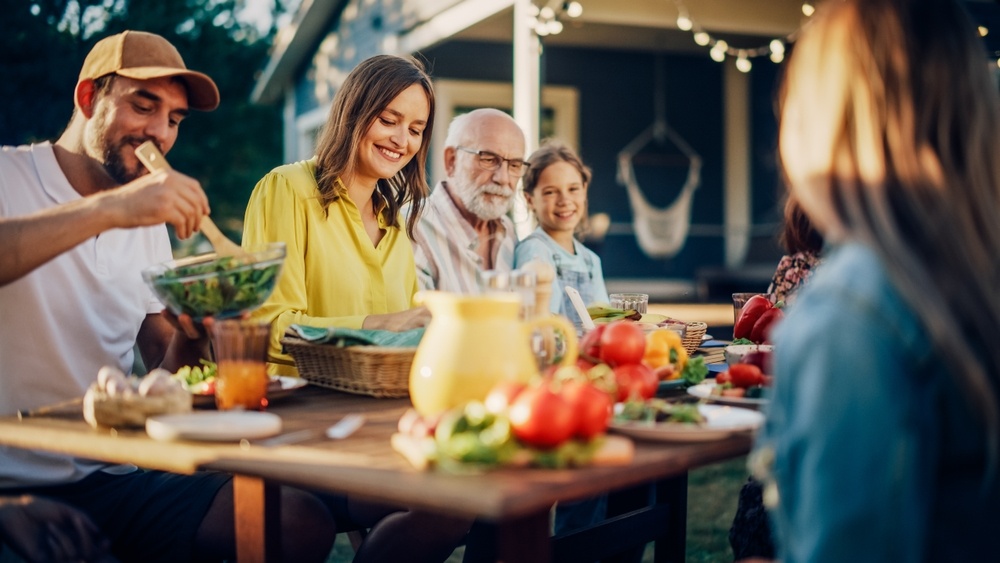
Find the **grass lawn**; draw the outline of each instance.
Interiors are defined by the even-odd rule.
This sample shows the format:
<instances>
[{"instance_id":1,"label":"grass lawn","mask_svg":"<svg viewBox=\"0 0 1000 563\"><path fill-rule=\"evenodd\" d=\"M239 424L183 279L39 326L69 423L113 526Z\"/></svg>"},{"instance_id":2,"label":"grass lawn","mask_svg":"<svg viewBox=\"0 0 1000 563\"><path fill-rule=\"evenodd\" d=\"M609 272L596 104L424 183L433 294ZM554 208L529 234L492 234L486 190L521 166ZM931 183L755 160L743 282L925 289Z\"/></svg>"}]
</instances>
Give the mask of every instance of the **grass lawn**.
<instances>
[{"instance_id":1,"label":"grass lawn","mask_svg":"<svg viewBox=\"0 0 1000 563\"><path fill-rule=\"evenodd\" d=\"M720 563L733 561L728 541L728 531L735 513L739 491L747 476L744 457L692 471L689 475L687 538L687 548L686 559L688 563ZM346 563L351 561L353 553L346 535L340 534L327 563ZM460 563L462 559L462 550L458 549L447 563ZM653 562L652 544L646 550L643 562Z\"/></svg>"}]
</instances>

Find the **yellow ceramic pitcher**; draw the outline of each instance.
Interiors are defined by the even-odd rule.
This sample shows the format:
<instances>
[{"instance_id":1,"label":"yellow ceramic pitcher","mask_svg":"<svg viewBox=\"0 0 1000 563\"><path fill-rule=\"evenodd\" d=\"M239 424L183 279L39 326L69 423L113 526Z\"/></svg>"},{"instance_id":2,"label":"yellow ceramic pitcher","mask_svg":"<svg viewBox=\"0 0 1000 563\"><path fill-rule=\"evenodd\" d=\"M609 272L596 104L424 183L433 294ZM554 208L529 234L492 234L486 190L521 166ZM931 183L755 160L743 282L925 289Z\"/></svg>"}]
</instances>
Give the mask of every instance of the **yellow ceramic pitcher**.
<instances>
[{"instance_id":1,"label":"yellow ceramic pitcher","mask_svg":"<svg viewBox=\"0 0 1000 563\"><path fill-rule=\"evenodd\" d=\"M505 380L526 382L539 371L530 343L531 333L535 329L549 325L561 332L566 340L566 351L560 363L565 366L575 363L577 356L576 334L571 324L560 316L549 316L523 322L519 319L520 298L515 294L465 295L436 291L419 293L417 300L429 307L432 317L414 357L409 380L410 397L417 411L426 416L433 416L471 400L483 400L496 383Z\"/></svg>"}]
</instances>

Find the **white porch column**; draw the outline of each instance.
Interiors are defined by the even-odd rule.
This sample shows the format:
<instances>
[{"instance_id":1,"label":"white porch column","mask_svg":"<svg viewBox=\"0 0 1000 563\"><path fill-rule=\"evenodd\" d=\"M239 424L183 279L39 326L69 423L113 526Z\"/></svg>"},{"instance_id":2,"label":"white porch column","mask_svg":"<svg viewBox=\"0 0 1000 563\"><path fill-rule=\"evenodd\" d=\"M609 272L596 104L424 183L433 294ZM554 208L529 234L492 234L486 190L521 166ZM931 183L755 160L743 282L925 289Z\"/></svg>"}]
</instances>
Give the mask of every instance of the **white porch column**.
<instances>
[{"instance_id":1,"label":"white porch column","mask_svg":"<svg viewBox=\"0 0 1000 563\"><path fill-rule=\"evenodd\" d=\"M513 19L513 110L514 118L524 132L527 140L526 150L529 154L536 148L539 140L540 64L541 44L538 37L528 24L532 4L531 0L515 0Z\"/></svg>"},{"instance_id":2,"label":"white porch column","mask_svg":"<svg viewBox=\"0 0 1000 563\"><path fill-rule=\"evenodd\" d=\"M528 23L533 6L531 0L515 0L513 16L513 117L526 135L526 157L537 147L539 142L540 86L540 66L541 44L538 37ZM523 194L519 191L515 199L513 214L518 238L523 238L529 234L533 227L531 217L524 199Z\"/></svg>"}]
</instances>

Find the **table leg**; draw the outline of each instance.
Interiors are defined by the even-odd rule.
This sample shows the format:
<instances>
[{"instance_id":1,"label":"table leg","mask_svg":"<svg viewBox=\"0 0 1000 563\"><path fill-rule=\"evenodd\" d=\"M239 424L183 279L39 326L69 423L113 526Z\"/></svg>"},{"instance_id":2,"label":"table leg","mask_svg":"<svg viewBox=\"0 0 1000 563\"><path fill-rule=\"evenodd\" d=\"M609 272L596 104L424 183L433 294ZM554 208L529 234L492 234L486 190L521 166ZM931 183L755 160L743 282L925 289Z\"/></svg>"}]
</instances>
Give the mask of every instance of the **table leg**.
<instances>
[{"instance_id":1,"label":"table leg","mask_svg":"<svg viewBox=\"0 0 1000 563\"><path fill-rule=\"evenodd\" d=\"M551 559L549 510L512 520L503 522L496 525L496 560L505 563L548 563Z\"/></svg>"},{"instance_id":2,"label":"table leg","mask_svg":"<svg viewBox=\"0 0 1000 563\"><path fill-rule=\"evenodd\" d=\"M280 489L279 485L266 482L263 478L235 475L233 481L235 532L237 559L240 563L257 563L281 561L281 540Z\"/></svg>"},{"instance_id":3,"label":"table leg","mask_svg":"<svg viewBox=\"0 0 1000 563\"><path fill-rule=\"evenodd\" d=\"M654 563L684 563L686 555L686 526L687 506L688 474L684 473L675 477L658 481L656 487L656 501L658 505L667 505L669 513L668 519L669 525L655 541Z\"/></svg>"}]
</instances>

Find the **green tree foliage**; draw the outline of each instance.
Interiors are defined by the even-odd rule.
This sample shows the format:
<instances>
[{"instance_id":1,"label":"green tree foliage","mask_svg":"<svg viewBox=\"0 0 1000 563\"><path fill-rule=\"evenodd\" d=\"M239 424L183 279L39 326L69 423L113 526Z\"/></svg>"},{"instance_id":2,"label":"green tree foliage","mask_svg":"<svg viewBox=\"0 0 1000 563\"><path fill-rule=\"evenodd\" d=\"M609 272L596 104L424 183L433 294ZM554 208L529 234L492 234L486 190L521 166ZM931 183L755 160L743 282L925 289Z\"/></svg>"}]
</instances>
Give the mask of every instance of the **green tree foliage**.
<instances>
[{"instance_id":1,"label":"green tree foliage","mask_svg":"<svg viewBox=\"0 0 1000 563\"><path fill-rule=\"evenodd\" d=\"M200 180L208 195L216 221L223 227L240 223L250 192L258 179L282 160L279 108L254 105L248 99L258 72L263 66L275 29L263 33L234 17L243 0L4 0L4 22L0 26L0 110L0 144L14 145L57 138L68 122L73 109L73 91L82 61L95 42L108 35L130 28L162 34L179 49L188 67L209 74L219 86L222 101L219 109L208 113L194 112L181 126L179 139L168 157L174 167ZM238 228L229 230L238 236Z\"/></svg>"}]
</instances>

